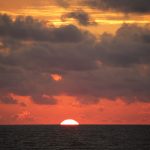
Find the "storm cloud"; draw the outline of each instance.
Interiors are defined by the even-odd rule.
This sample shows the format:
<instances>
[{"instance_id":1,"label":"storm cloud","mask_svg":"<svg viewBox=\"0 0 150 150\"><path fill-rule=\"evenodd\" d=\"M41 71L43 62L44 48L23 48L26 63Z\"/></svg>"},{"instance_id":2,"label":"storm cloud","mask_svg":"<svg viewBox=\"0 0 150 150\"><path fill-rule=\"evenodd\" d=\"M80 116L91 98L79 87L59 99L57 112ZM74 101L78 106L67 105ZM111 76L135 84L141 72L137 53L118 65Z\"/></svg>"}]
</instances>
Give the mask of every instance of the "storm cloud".
<instances>
[{"instance_id":1,"label":"storm cloud","mask_svg":"<svg viewBox=\"0 0 150 150\"><path fill-rule=\"evenodd\" d=\"M36 26L36 21L31 17L28 25L28 19L24 19L21 22L21 29L17 30L22 33L16 33L15 29L19 28L17 24L10 17L1 15L0 20L0 87L3 97L11 93L24 96L30 96L33 101L38 104L48 104L53 105L58 103L54 97L63 94L75 96L78 101L88 104L97 102L102 98L113 100L120 98L130 102L135 101L140 101L149 102L150 100L150 52L150 30L148 25L143 27L136 25L130 25L126 24L121 26L118 30L115 35L105 33L101 35L99 39L94 38L89 32L83 31L76 26L70 25L57 28L51 28L40 24L43 24L38 21L41 26ZM50 74L56 74L61 75L62 79L58 82L54 81ZM79 37L74 36L74 31L72 32L72 27L77 32L79 33ZM55 36L57 40L51 40L47 34ZM9 100L5 99L0 101L4 103L9 103ZM71 27L71 29L68 33L68 27ZM61 33L61 38L57 33ZM73 39L68 39L73 36ZM8 28L10 25L14 26Z\"/></svg>"},{"instance_id":2,"label":"storm cloud","mask_svg":"<svg viewBox=\"0 0 150 150\"><path fill-rule=\"evenodd\" d=\"M81 32L81 31L77 29L77 27L73 25L63 26L59 28L56 28L52 26L51 27L47 27L45 23L29 16L30 17L22 17L24 16L17 17L14 21L10 16L6 15L2 15L1 13L0 18L0 36L7 37L15 38L21 40L33 40L40 41L59 42L78 42L82 40L86 34L85 32Z\"/></svg>"},{"instance_id":3,"label":"storm cloud","mask_svg":"<svg viewBox=\"0 0 150 150\"><path fill-rule=\"evenodd\" d=\"M150 1L146 0L85 0L80 2L83 2L83 4L86 4L93 8L96 8L107 11L108 10L118 11L126 13L150 13Z\"/></svg>"},{"instance_id":4,"label":"storm cloud","mask_svg":"<svg viewBox=\"0 0 150 150\"><path fill-rule=\"evenodd\" d=\"M150 40L149 42L150 34L150 29L149 27L145 27L143 28L136 25L135 24L133 25L123 24L121 28L118 29L115 36L105 33L99 38L101 38L101 42L98 44L96 46L97 49L100 49L99 54L100 59L103 63L116 66L127 66L141 64L149 64L150 62Z\"/></svg>"}]
</instances>

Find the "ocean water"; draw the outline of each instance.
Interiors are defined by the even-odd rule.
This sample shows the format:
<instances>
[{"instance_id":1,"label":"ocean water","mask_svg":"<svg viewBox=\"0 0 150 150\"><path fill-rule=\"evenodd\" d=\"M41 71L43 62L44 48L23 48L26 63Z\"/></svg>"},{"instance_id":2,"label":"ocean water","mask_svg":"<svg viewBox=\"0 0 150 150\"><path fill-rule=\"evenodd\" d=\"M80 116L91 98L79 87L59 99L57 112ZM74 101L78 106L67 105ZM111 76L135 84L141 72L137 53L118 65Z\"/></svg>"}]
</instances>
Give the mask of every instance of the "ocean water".
<instances>
[{"instance_id":1,"label":"ocean water","mask_svg":"<svg viewBox=\"0 0 150 150\"><path fill-rule=\"evenodd\" d=\"M51 126L52 125L46 126L40 125L38 126L0 126L0 150L150 150L150 126L117 126L119 125L111 126L86 125L74 126L55 126L57 125Z\"/></svg>"}]
</instances>

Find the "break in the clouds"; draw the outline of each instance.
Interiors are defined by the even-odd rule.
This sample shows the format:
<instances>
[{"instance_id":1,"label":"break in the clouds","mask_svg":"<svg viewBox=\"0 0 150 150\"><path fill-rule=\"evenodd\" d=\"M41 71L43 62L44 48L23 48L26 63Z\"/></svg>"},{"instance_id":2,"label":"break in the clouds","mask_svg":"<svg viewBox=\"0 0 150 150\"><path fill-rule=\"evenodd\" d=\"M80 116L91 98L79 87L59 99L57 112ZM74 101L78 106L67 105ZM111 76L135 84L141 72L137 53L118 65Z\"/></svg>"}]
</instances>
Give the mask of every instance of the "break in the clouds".
<instances>
[{"instance_id":1,"label":"break in the clouds","mask_svg":"<svg viewBox=\"0 0 150 150\"><path fill-rule=\"evenodd\" d=\"M62 20L65 20L67 18L72 18L76 20L77 20L77 22L81 25L85 26L92 25L96 25L96 23L92 21L88 13L87 13L82 10L76 10L78 11L70 12L62 16Z\"/></svg>"},{"instance_id":2,"label":"break in the clouds","mask_svg":"<svg viewBox=\"0 0 150 150\"><path fill-rule=\"evenodd\" d=\"M13 93L17 95L30 96L33 102L40 104L48 104L53 105L57 103L55 96L62 95L62 94L74 96L79 102L88 104L99 101L102 98L113 100L120 98L130 102L135 101L140 101L149 102L150 100L150 51L150 31L149 26L140 27L136 25L124 25L113 35L106 33L102 34L99 39L94 38L91 34L86 31L83 31L75 26L71 25L55 28L57 27L50 27L43 25L41 21L36 22L31 16L28 23L28 18L23 18L19 19L19 25L21 22L21 26L18 26L17 22L18 18L13 20L6 15L1 15L0 20L0 76L1 102L5 103L9 103L10 100L1 98ZM53 78L53 74L58 75L62 78L57 83ZM74 36L74 30L72 32L72 27L81 36ZM55 37L55 42L52 42L51 37ZM71 29L68 33L68 26Z\"/></svg>"},{"instance_id":3,"label":"break in the clouds","mask_svg":"<svg viewBox=\"0 0 150 150\"><path fill-rule=\"evenodd\" d=\"M150 13L150 1L148 0L85 0L80 2L83 2L83 4L86 4L94 8L96 8L107 11L108 10L118 11L128 13Z\"/></svg>"}]
</instances>

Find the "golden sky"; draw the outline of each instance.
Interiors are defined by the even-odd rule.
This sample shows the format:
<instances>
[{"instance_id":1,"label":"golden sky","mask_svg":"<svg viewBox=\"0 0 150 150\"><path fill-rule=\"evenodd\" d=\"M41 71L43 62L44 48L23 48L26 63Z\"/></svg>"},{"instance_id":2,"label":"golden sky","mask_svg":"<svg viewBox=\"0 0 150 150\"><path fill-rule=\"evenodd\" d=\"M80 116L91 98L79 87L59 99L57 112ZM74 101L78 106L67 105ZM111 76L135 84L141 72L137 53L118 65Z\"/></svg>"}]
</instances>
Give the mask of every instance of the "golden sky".
<instances>
[{"instance_id":1,"label":"golden sky","mask_svg":"<svg viewBox=\"0 0 150 150\"><path fill-rule=\"evenodd\" d=\"M69 4L67 5L64 4L63 1L55 0L37 0L39 1L31 0L5 0L7 1L0 0L0 13L4 13L8 14L12 16L16 16L20 15L25 16L31 16L35 17L39 19L45 20L48 24L58 26L70 24L75 24L79 26L80 28L84 28L92 32L93 33L97 34L97 30L99 30L99 33L108 32L114 33L123 23L133 24L134 23L142 25L150 23L150 14L148 13L131 13L125 14L127 13L121 12L107 11L99 9L94 9L86 5L79 0L74 1L74 0L69 1ZM79 25L75 19L71 18L67 18L64 20L62 20L62 16L68 13L78 11L81 10L85 12L89 15L91 21L95 22L98 25L94 26L90 25L91 26L85 26ZM60 5L63 4L65 5Z\"/></svg>"}]
</instances>

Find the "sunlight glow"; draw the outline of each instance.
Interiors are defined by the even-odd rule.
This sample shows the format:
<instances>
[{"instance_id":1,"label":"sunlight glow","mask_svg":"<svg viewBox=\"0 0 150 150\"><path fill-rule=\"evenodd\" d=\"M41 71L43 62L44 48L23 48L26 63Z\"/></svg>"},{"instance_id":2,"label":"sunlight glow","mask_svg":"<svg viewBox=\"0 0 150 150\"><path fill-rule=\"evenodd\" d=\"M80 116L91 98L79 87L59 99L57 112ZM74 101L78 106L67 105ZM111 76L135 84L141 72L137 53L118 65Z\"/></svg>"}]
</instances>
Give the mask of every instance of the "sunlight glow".
<instances>
[{"instance_id":1,"label":"sunlight glow","mask_svg":"<svg viewBox=\"0 0 150 150\"><path fill-rule=\"evenodd\" d=\"M62 80L62 76L58 74L51 74L51 78L55 81L57 82Z\"/></svg>"}]
</instances>

